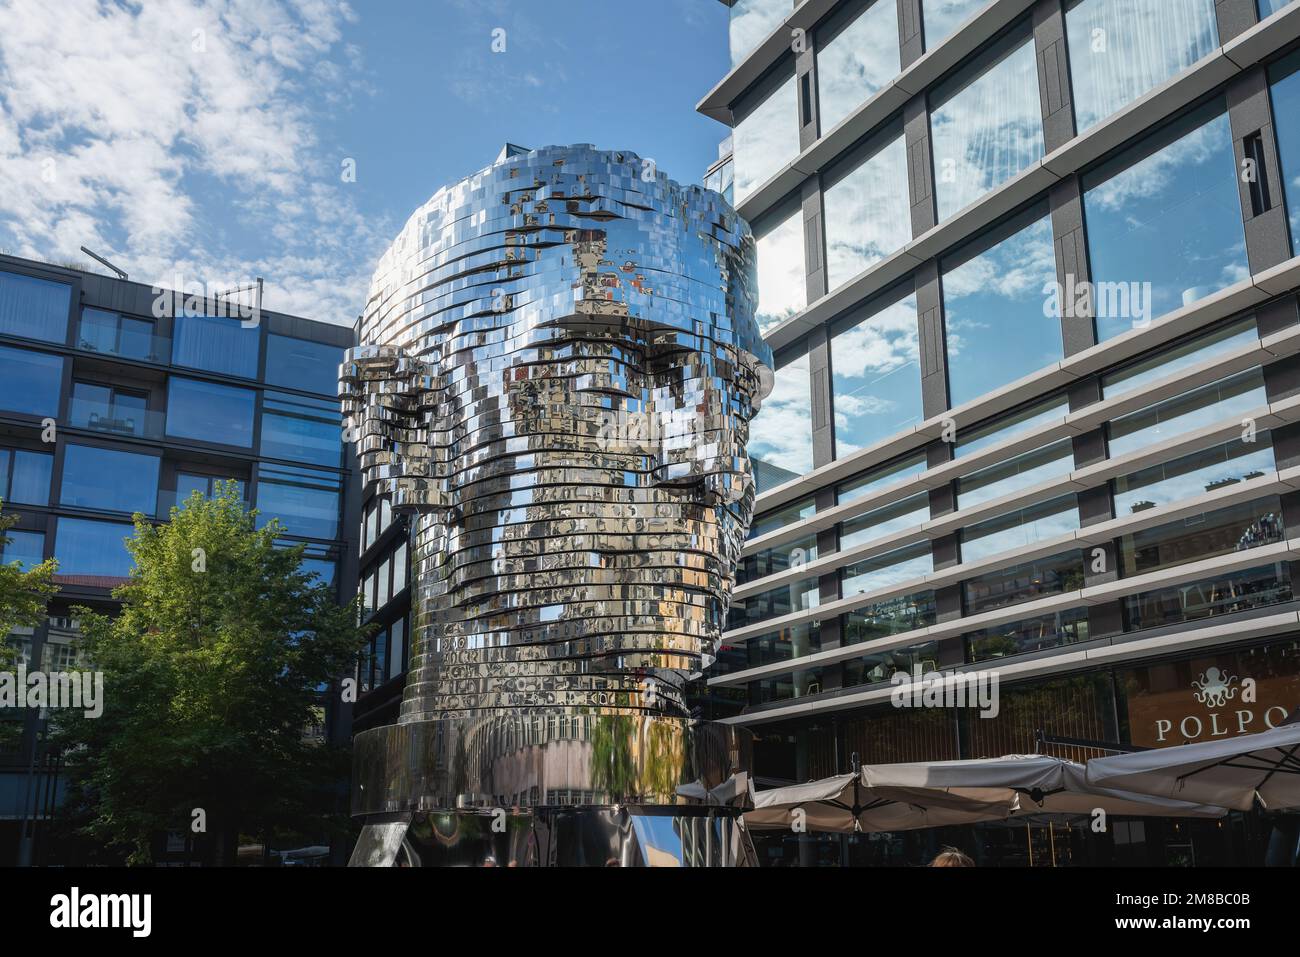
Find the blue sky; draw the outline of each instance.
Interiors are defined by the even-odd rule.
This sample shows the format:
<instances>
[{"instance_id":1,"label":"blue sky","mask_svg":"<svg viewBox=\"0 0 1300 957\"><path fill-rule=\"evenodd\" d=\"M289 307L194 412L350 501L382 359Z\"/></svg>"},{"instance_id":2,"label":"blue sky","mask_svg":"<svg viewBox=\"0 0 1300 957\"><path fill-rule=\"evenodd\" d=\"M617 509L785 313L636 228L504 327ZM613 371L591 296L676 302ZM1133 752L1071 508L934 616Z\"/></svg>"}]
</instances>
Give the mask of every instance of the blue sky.
<instances>
[{"instance_id":1,"label":"blue sky","mask_svg":"<svg viewBox=\"0 0 1300 957\"><path fill-rule=\"evenodd\" d=\"M506 140L530 147L577 141L638 152L678 181L699 182L727 129L693 112L694 103L727 71L726 8L715 0L373 0L349 4L322 0L0 0L0 244L11 254L86 265L82 243L108 257L140 281L225 286L264 276L268 308L350 325L361 306L373 261L411 212L441 185L489 164Z\"/></svg>"}]
</instances>

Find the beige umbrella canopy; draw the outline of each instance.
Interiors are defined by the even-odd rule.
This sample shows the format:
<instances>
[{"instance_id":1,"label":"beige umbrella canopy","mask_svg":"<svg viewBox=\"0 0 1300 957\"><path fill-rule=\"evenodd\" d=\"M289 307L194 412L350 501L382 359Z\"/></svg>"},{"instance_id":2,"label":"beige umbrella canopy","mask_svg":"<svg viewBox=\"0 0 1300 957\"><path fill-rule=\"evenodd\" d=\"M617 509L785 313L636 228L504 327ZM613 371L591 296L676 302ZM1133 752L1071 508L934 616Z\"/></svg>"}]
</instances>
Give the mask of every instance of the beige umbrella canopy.
<instances>
[{"instance_id":1,"label":"beige umbrella canopy","mask_svg":"<svg viewBox=\"0 0 1300 957\"><path fill-rule=\"evenodd\" d=\"M874 789L884 789L903 798L922 800L932 792L990 800L997 795L1013 803L1015 815L1044 814L1077 815L1104 811L1107 815L1218 818L1227 813L1225 808L1090 784L1084 765L1048 755L1011 755L998 758L863 766L863 782Z\"/></svg>"},{"instance_id":2,"label":"beige umbrella canopy","mask_svg":"<svg viewBox=\"0 0 1300 957\"><path fill-rule=\"evenodd\" d=\"M896 831L1006 819L1014 807L1014 796L1004 792L983 796L976 792L954 795L937 792L913 795L864 785L861 774L845 774L813 782L757 792L754 796L754 808L742 816L749 829L790 829L798 823L808 830L843 833Z\"/></svg>"},{"instance_id":3,"label":"beige umbrella canopy","mask_svg":"<svg viewBox=\"0 0 1300 957\"><path fill-rule=\"evenodd\" d=\"M1216 740L1118 755L1089 761L1086 778L1091 786L1119 787L1165 798L1210 802L1239 810L1251 810L1256 800L1268 811L1300 807L1300 722L1257 733Z\"/></svg>"}]
</instances>

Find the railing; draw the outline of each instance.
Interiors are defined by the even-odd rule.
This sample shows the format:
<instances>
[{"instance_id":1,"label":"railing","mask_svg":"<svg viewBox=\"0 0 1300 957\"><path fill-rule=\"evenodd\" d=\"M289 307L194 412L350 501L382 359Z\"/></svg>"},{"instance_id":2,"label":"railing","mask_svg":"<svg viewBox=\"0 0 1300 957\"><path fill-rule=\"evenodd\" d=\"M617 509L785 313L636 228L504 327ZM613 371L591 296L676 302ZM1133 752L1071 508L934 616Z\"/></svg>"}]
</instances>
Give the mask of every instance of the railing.
<instances>
[{"instance_id":1,"label":"railing","mask_svg":"<svg viewBox=\"0 0 1300 957\"><path fill-rule=\"evenodd\" d=\"M132 436L150 438L163 438L165 419L162 412L136 409L115 408L111 403L94 400L72 398L69 413L69 426L116 436Z\"/></svg>"}]
</instances>

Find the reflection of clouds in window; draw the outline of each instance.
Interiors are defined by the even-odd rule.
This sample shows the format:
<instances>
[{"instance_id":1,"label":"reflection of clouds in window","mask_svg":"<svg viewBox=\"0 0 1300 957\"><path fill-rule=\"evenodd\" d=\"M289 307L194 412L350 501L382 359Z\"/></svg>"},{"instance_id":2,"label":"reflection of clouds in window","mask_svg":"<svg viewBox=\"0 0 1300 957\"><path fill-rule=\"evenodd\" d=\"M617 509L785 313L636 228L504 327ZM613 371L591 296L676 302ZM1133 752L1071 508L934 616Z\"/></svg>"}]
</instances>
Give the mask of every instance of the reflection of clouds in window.
<instances>
[{"instance_id":1,"label":"reflection of clouds in window","mask_svg":"<svg viewBox=\"0 0 1300 957\"><path fill-rule=\"evenodd\" d=\"M836 445L836 455L841 457L872 444L914 424L921 419L920 379L915 296L909 296L901 301L883 309L831 339Z\"/></svg>"},{"instance_id":2,"label":"reflection of clouds in window","mask_svg":"<svg viewBox=\"0 0 1300 957\"><path fill-rule=\"evenodd\" d=\"M824 134L877 92L900 72L901 64L896 4L890 0L877 0L817 52L817 73L820 128Z\"/></svg>"},{"instance_id":3,"label":"reflection of clouds in window","mask_svg":"<svg viewBox=\"0 0 1300 957\"><path fill-rule=\"evenodd\" d=\"M1275 119L1275 132L1290 223L1293 256L1300 248L1300 53L1290 56L1275 67L1276 73L1270 78L1283 77L1272 84L1273 111Z\"/></svg>"},{"instance_id":4,"label":"reflection of clouds in window","mask_svg":"<svg viewBox=\"0 0 1300 957\"><path fill-rule=\"evenodd\" d=\"M1238 440L1123 476L1116 480L1114 494L1115 514L1120 516L1200 496L1218 487L1243 481L1257 473L1266 473L1275 470L1275 459L1269 433L1262 432L1257 434L1255 443L1247 444Z\"/></svg>"},{"instance_id":5,"label":"reflection of clouds in window","mask_svg":"<svg viewBox=\"0 0 1300 957\"><path fill-rule=\"evenodd\" d=\"M942 274L950 389L953 406L958 405L1061 359L1062 351L1059 319L1044 315L1045 286L1056 281L1055 260L1050 220L1045 217L1011 236L980 255Z\"/></svg>"},{"instance_id":6,"label":"reflection of clouds in window","mask_svg":"<svg viewBox=\"0 0 1300 957\"><path fill-rule=\"evenodd\" d=\"M1268 404L1261 370L1254 368L1114 420L1108 425L1108 450L1111 458L1131 453L1169 439L1198 427L1249 412Z\"/></svg>"},{"instance_id":7,"label":"reflection of clouds in window","mask_svg":"<svg viewBox=\"0 0 1300 957\"><path fill-rule=\"evenodd\" d=\"M1103 341L1206 296L1248 275L1234 155L1228 119L1219 101L1185 118L1167 134L1201 123L1166 146L1109 176L1108 171L1128 161L1124 155L1083 182L1089 250L1098 305L1097 336ZM1150 282L1152 303L1134 301L1127 314L1112 315L1101 303L1109 301L1104 288L1125 287L1131 299Z\"/></svg>"},{"instance_id":8,"label":"reflection of clouds in window","mask_svg":"<svg viewBox=\"0 0 1300 957\"><path fill-rule=\"evenodd\" d=\"M765 491L789 479L810 471L813 463L810 400L809 358L806 354L777 370L772 393L764 400L758 413L750 423L748 449L759 491Z\"/></svg>"},{"instance_id":9,"label":"reflection of clouds in window","mask_svg":"<svg viewBox=\"0 0 1300 957\"><path fill-rule=\"evenodd\" d=\"M757 239L757 267L759 300L756 318L761 332L765 333L807 306L804 247L801 208L797 210L774 229Z\"/></svg>"},{"instance_id":10,"label":"reflection of clouds in window","mask_svg":"<svg viewBox=\"0 0 1300 957\"><path fill-rule=\"evenodd\" d=\"M900 585L934 572L931 547L927 544L912 546L848 566L843 570L842 595L846 596Z\"/></svg>"},{"instance_id":11,"label":"reflection of clouds in window","mask_svg":"<svg viewBox=\"0 0 1300 957\"><path fill-rule=\"evenodd\" d=\"M906 149L903 137L899 135L850 173L827 189L825 196L825 211L828 284L833 288L899 249L911 239Z\"/></svg>"},{"instance_id":12,"label":"reflection of clouds in window","mask_svg":"<svg viewBox=\"0 0 1300 957\"><path fill-rule=\"evenodd\" d=\"M730 9L729 20L729 44L732 67L736 66L768 36L791 13L793 6L790 0L735 0Z\"/></svg>"},{"instance_id":13,"label":"reflection of clouds in window","mask_svg":"<svg viewBox=\"0 0 1300 957\"><path fill-rule=\"evenodd\" d=\"M1214 0L1083 0L1066 13L1067 38L1078 127L1081 132L1137 99L1143 94L1217 49Z\"/></svg>"},{"instance_id":14,"label":"reflection of clouds in window","mask_svg":"<svg viewBox=\"0 0 1300 957\"><path fill-rule=\"evenodd\" d=\"M926 49L932 49L953 32L970 15L985 4L988 0L921 0Z\"/></svg>"},{"instance_id":15,"label":"reflection of clouds in window","mask_svg":"<svg viewBox=\"0 0 1300 957\"><path fill-rule=\"evenodd\" d=\"M742 202L786 163L797 155L799 150L797 95L794 76L792 72L788 79L758 105L735 126L733 134L734 166L734 191L737 204Z\"/></svg>"},{"instance_id":16,"label":"reflection of clouds in window","mask_svg":"<svg viewBox=\"0 0 1300 957\"><path fill-rule=\"evenodd\" d=\"M931 111L931 124L938 210L941 221L979 198L982 194L1008 180L1043 156L1043 144L1036 64L1032 39L1004 54Z\"/></svg>"},{"instance_id":17,"label":"reflection of clouds in window","mask_svg":"<svg viewBox=\"0 0 1300 957\"><path fill-rule=\"evenodd\" d=\"M1075 495L1071 495L1016 511L970 527L963 533L961 551L962 562L974 562L999 553L1032 546L1038 542L1054 539L1079 529L1079 515Z\"/></svg>"}]
</instances>

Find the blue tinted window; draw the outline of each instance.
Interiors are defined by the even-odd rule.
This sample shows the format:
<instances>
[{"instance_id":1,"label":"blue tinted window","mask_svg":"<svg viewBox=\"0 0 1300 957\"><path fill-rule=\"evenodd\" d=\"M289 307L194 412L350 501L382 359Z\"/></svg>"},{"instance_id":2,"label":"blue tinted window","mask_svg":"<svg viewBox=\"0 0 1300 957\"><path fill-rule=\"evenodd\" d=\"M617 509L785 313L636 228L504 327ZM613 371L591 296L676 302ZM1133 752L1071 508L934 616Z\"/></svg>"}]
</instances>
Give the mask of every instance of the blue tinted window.
<instances>
[{"instance_id":1,"label":"blue tinted window","mask_svg":"<svg viewBox=\"0 0 1300 957\"><path fill-rule=\"evenodd\" d=\"M1001 497L1068 474L1075 467L1071 441L1067 439L1034 451L1023 454L961 477L958 483L958 507L965 508Z\"/></svg>"},{"instance_id":2,"label":"blue tinted window","mask_svg":"<svg viewBox=\"0 0 1300 957\"><path fill-rule=\"evenodd\" d=\"M45 534L40 532L11 529L0 538L0 564L8 564L17 561L25 568L30 568L40 564L44 559L43 553Z\"/></svg>"},{"instance_id":3,"label":"blue tinted window","mask_svg":"<svg viewBox=\"0 0 1300 957\"><path fill-rule=\"evenodd\" d=\"M169 383L167 419L167 431L169 435L234 446L250 447L252 443L255 396L254 391L215 383L172 377Z\"/></svg>"},{"instance_id":4,"label":"blue tinted window","mask_svg":"<svg viewBox=\"0 0 1300 957\"><path fill-rule=\"evenodd\" d=\"M342 451L342 419L337 401L314 400L281 393L269 392L264 394L260 453L265 456L333 467L339 467Z\"/></svg>"},{"instance_id":5,"label":"blue tinted window","mask_svg":"<svg viewBox=\"0 0 1300 957\"><path fill-rule=\"evenodd\" d=\"M759 187L799 153L798 106L795 75L791 64L776 79L780 82L774 87L770 81L750 95L746 107L741 107L733 134L734 152L734 190L737 203L741 203Z\"/></svg>"},{"instance_id":6,"label":"blue tinted window","mask_svg":"<svg viewBox=\"0 0 1300 957\"><path fill-rule=\"evenodd\" d=\"M827 253L827 281L832 289L904 246L911 238L909 198L907 175L907 154L901 129L891 125L883 135L872 140L864 150L846 159L843 175L836 180L833 173L825 192L825 222Z\"/></svg>"},{"instance_id":7,"label":"blue tinted window","mask_svg":"<svg viewBox=\"0 0 1300 957\"><path fill-rule=\"evenodd\" d=\"M1117 478L1113 485L1115 515L1121 516L1195 497L1222 487L1260 476L1275 469L1274 450L1269 432L1259 432L1251 444L1236 440L1188 455Z\"/></svg>"},{"instance_id":8,"label":"blue tinted window","mask_svg":"<svg viewBox=\"0 0 1300 957\"><path fill-rule=\"evenodd\" d=\"M868 5L861 2L847 6L837 19L847 15L853 17L837 32L839 22L818 31L817 74L820 128L823 134L832 128L891 81L901 70L897 6L892 0L874 0Z\"/></svg>"},{"instance_id":9,"label":"blue tinted window","mask_svg":"<svg viewBox=\"0 0 1300 957\"><path fill-rule=\"evenodd\" d=\"M1300 52L1283 59L1270 71L1276 137L1289 220L1293 255L1300 249Z\"/></svg>"},{"instance_id":10,"label":"blue tinted window","mask_svg":"<svg viewBox=\"0 0 1300 957\"><path fill-rule=\"evenodd\" d=\"M966 18L985 5L989 0L921 0L925 43L926 49L932 49L949 36Z\"/></svg>"},{"instance_id":11,"label":"blue tinted window","mask_svg":"<svg viewBox=\"0 0 1300 957\"><path fill-rule=\"evenodd\" d=\"M301 563L300 568L305 574L318 576L325 585L332 587L335 583L335 579L337 572L337 562L326 560L304 558Z\"/></svg>"},{"instance_id":12,"label":"blue tinted window","mask_svg":"<svg viewBox=\"0 0 1300 957\"><path fill-rule=\"evenodd\" d=\"M1081 133L1218 48L1214 0L1080 0L1066 12L1067 38L1077 124Z\"/></svg>"},{"instance_id":13,"label":"blue tinted window","mask_svg":"<svg viewBox=\"0 0 1300 957\"><path fill-rule=\"evenodd\" d=\"M69 284L0 271L0 334L63 343L66 339L67 322L71 299L71 288Z\"/></svg>"},{"instance_id":14,"label":"blue tinted window","mask_svg":"<svg viewBox=\"0 0 1300 957\"><path fill-rule=\"evenodd\" d=\"M69 506L100 509L108 511L154 513L157 500L159 457L89 446L71 444L66 447L59 503Z\"/></svg>"},{"instance_id":15,"label":"blue tinted window","mask_svg":"<svg viewBox=\"0 0 1300 957\"><path fill-rule=\"evenodd\" d=\"M342 360L343 349L336 346L276 335L268 335L265 379L267 383L333 396L338 394L338 368Z\"/></svg>"},{"instance_id":16,"label":"blue tinted window","mask_svg":"<svg viewBox=\"0 0 1300 957\"><path fill-rule=\"evenodd\" d=\"M766 491L811 470L813 466L810 395L809 359L806 353L776 370L773 392L762 401L761 408L750 424L748 449L758 490Z\"/></svg>"},{"instance_id":17,"label":"blue tinted window","mask_svg":"<svg viewBox=\"0 0 1300 957\"><path fill-rule=\"evenodd\" d=\"M7 504L48 505L53 459L53 454L19 449L0 449L0 500Z\"/></svg>"},{"instance_id":18,"label":"blue tinted window","mask_svg":"<svg viewBox=\"0 0 1300 957\"><path fill-rule=\"evenodd\" d=\"M1259 0L1258 7L1261 19L1279 11L1296 0Z\"/></svg>"},{"instance_id":19,"label":"blue tinted window","mask_svg":"<svg viewBox=\"0 0 1300 957\"><path fill-rule=\"evenodd\" d=\"M931 545L927 542L854 563L842 570L841 595L847 597L856 594L871 592L909 582L933 572Z\"/></svg>"},{"instance_id":20,"label":"blue tinted window","mask_svg":"<svg viewBox=\"0 0 1300 957\"><path fill-rule=\"evenodd\" d=\"M1240 416L1268 405L1262 371L1256 367L1113 420L1108 426L1108 447L1111 458L1140 450L1209 424Z\"/></svg>"},{"instance_id":21,"label":"blue tinted window","mask_svg":"<svg viewBox=\"0 0 1300 957\"><path fill-rule=\"evenodd\" d=\"M339 521L341 476L312 470L263 464L260 468L257 489L258 526L262 527L275 517L282 522L286 534L310 538L331 539L337 536Z\"/></svg>"},{"instance_id":22,"label":"blue tinted window","mask_svg":"<svg viewBox=\"0 0 1300 957\"><path fill-rule=\"evenodd\" d=\"M1249 276L1231 133L1223 104L1220 100L1177 121L1151 139L1083 178L1085 216L1094 285L1093 300L1098 341L1104 341L1200 299Z\"/></svg>"},{"instance_id":23,"label":"blue tinted window","mask_svg":"<svg viewBox=\"0 0 1300 957\"><path fill-rule=\"evenodd\" d=\"M82 310L78 342L80 348L113 355L159 363L167 362L168 341L157 335L153 321L124 316L114 312L87 307Z\"/></svg>"},{"instance_id":24,"label":"blue tinted window","mask_svg":"<svg viewBox=\"0 0 1300 957\"><path fill-rule=\"evenodd\" d=\"M57 356L0 346L0 369L4 370L0 378L0 410L43 416L58 416L60 390L62 385L63 359Z\"/></svg>"},{"instance_id":25,"label":"blue tinted window","mask_svg":"<svg viewBox=\"0 0 1300 957\"><path fill-rule=\"evenodd\" d=\"M1167 378L1182 370L1198 365L1247 345L1258 348L1259 338L1254 317L1249 317L1151 356L1118 371L1103 376L1101 380L1103 398L1110 399L1147 386L1153 382Z\"/></svg>"},{"instance_id":26,"label":"blue tinted window","mask_svg":"<svg viewBox=\"0 0 1300 957\"><path fill-rule=\"evenodd\" d=\"M1055 257L1050 219L1046 215L957 266L943 266L942 286L947 336L948 374L952 406L958 406L1062 359L1060 320L1054 315L1045 315L1044 299L1056 281Z\"/></svg>"},{"instance_id":27,"label":"blue tinted window","mask_svg":"<svg viewBox=\"0 0 1300 957\"><path fill-rule=\"evenodd\" d=\"M932 96L931 128L938 217L941 222L1039 160L1044 151L1034 42L1026 29L1016 31L936 90Z\"/></svg>"},{"instance_id":28,"label":"blue tinted window","mask_svg":"<svg viewBox=\"0 0 1300 957\"><path fill-rule=\"evenodd\" d=\"M874 444L916 424L922 417L916 300L911 294L901 300L871 313L831 339L831 351L836 457L842 457Z\"/></svg>"},{"instance_id":29,"label":"blue tinted window","mask_svg":"<svg viewBox=\"0 0 1300 957\"><path fill-rule=\"evenodd\" d=\"M123 541L135 535L133 525L63 517L57 520L55 556L59 561L58 577L79 576L100 576L127 578L134 563Z\"/></svg>"},{"instance_id":30,"label":"blue tinted window","mask_svg":"<svg viewBox=\"0 0 1300 957\"><path fill-rule=\"evenodd\" d=\"M223 317L182 314L175 318L172 362L177 365L250 378L257 377L259 354L260 331L258 327L245 328L240 319Z\"/></svg>"}]
</instances>

